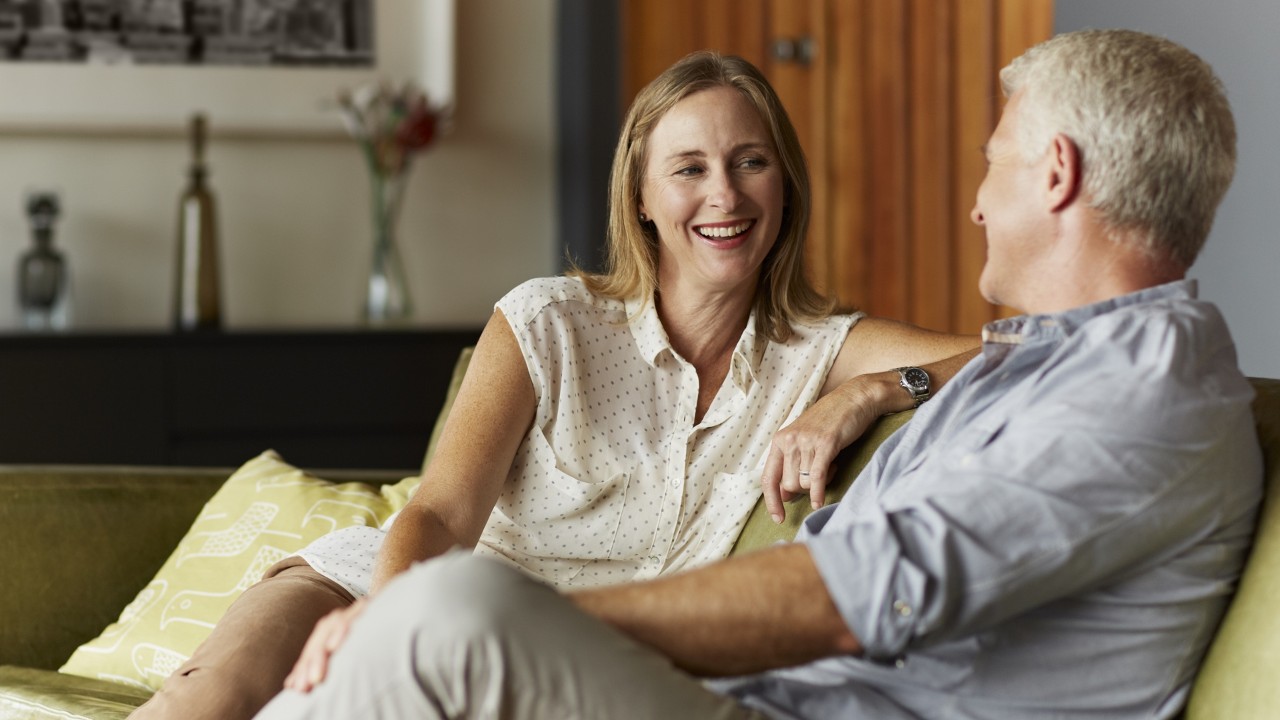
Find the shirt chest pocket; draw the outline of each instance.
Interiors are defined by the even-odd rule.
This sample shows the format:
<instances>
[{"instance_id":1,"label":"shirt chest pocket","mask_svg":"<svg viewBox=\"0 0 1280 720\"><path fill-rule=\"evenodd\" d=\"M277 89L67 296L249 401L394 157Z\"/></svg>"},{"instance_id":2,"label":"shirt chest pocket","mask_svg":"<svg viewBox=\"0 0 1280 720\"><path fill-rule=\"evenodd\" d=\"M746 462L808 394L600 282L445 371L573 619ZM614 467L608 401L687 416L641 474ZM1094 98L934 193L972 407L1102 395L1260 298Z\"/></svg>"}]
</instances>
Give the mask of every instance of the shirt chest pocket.
<instances>
[{"instance_id":1,"label":"shirt chest pocket","mask_svg":"<svg viewBox=\"0 0 1280 720\"><path fill-rule=\"evenodd\" d=\"M551 446L541 431L534 429L528 437L523 474L505 489L496 507L520 530L507 539L512 549L527 556L563 560L592 560L608 558L616 539L630 477L630 472L606 472L597 477L576 477L562 470Z\"/></svg>"},{"instance_id":2,"label":"shirt chest pocket","mask_svg":"<svg viewBox=\"0 0 1280 720\"><path fill-rule=\"evenodd\" d=\"M941 453L940 458L947 468L953 470L964 470L974 466L978 459L1002 433L1005 427L1005 421L987 423L975 423L956 435L953 440L938 443L946 449Z\"/></svg>"},{"instance_id":3,"label":"shirt chest pocket","mask_svg":"<svg viewBox=\"0 0 1280 720\"><path fill-rule=\"evenodd\" d=\"M944 476L964 472L978 467L982 455L1001 434L1005 426L1004 422L990 423L976 423L968 425L958 432L945 434L929 445L929 449L914 456L904 469L892 472L890 498L912 493L916 482L931 482L936 472Z\"/></svg>"}]
</instances>

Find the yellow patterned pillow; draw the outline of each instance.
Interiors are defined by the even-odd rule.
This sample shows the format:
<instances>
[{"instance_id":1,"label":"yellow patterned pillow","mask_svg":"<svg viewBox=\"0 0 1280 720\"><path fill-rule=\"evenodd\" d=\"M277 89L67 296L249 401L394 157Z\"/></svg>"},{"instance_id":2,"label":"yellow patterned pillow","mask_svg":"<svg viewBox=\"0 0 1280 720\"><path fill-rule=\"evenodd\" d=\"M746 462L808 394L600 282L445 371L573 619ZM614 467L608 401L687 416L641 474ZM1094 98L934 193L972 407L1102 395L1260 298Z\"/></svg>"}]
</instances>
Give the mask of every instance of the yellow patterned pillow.
<instances>
[{"instance_id":1,"label":"yellow patterned pillow","mask_svg":"<svg viewBox=\"0 0 1280 720\"><path fill-rule=\"evenodd\" d=\"M154 690L193 653L236 597L260 578L265 570L327 532L354 525L377 526L402 507L420 478L413 477L379 488L363 483L336 484L313 476L285 463L275 451L267 451L238 469L205 506L186 535L158 573L100 636L76 649L60 672L114 681Z\"/></svg>"}]
</instances>

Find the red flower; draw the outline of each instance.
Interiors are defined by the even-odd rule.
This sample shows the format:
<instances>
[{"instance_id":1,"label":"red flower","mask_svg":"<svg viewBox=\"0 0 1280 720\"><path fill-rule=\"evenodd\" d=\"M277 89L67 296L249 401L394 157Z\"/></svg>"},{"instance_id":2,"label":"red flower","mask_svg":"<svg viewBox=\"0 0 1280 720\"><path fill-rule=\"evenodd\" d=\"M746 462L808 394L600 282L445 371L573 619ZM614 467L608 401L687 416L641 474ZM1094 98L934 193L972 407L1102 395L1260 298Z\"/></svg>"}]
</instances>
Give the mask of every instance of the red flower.
<instances>
[{"instance_id":1,"label":"red flower","mask_svg":"<svg viewBox=\"0 0 1280 720\"><path fill-rule=\"evenodd\" d=\"M385 84L364 86L351 93L345 91L339 92L338 99L344 123L350 134L360 142L373 172L383 176L398 174L406 169L412 155L425 149L434 141L449 113L449 108L431 106L425 93L415 86L405 85L397 90Z\"/></svg>"}]
</instances>

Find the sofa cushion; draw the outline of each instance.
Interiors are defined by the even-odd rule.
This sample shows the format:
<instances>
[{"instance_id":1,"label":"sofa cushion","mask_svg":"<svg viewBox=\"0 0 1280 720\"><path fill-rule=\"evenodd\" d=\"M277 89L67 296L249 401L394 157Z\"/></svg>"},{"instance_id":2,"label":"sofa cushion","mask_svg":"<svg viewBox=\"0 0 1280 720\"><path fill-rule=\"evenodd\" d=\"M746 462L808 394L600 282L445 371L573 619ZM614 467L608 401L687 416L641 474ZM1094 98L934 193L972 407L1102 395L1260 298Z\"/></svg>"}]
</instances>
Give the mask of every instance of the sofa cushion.
<instances>
[{"instance_id":1,"label":"sofa cushion","mask_svg":"<svg viewBox=\"0 0 1280 720\"><path fill-rule=\"evenodd\" d=\"M363 483L334 484L292 467L269 450L238 469L206 505L158 573L100 636L79 647L61 669L65 673L121 683L148 690L157 690L167 676L190 656L233 600L275 562L295 552L323 534L351 525L378 525L402 506L420 478L416 476L379 488Z\"/></svg>"},{"instance_id":2,"label":"sofa cushion","mask_svg":"<svg viewBox=\"0 0 1280 720\"><path fill-rule=\"evenodd\" d=\"M102 680L72 676L52 671L8 666L0 667L0 718L7 720L48 720L55 718L62 720L125 720L130 713L150 697L150 691Z\"/></svg>"},{"instance_id":3,"label":"sofa cushion","mask_svg":"<svg viewBox=\"0 0 1280 720\"><path fill-rule=\"evenodd\" d=\"M1215 720L1221 718L1250 720L1276 717L1280 703L1280 687L1273 674L1280 665L1280 614L1276 610L1276 600L1280 595L1280 379L1253 379L1258 394L1253 405L1257 429L1264 454L1266 481L1265 497L1254 544L1236 595L1213 642L1193 689L1187 710L1188 720Z\"/></svg>"}]
</instances>

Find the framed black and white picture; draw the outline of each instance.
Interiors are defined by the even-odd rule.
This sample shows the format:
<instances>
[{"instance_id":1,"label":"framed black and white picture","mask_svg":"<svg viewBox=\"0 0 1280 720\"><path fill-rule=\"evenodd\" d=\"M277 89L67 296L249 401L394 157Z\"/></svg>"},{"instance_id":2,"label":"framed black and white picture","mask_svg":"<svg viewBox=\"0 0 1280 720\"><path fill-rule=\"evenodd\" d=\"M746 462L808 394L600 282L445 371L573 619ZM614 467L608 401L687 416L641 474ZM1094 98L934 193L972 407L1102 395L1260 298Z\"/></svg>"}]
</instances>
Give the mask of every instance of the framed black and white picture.
<instances>
[{"instance_id":1,"label":"framed black and white picture","mask_svg":"<svg viewBox=\"0 0 1280 720\"><path fill-rule=\"evenodd\" d=\"M416 82L425 88L433 105L453 103L455 0L0 0L0 133L174 134L183 132L191 113L206 112L214 134L229 136L340 136L343 132L333 101L339 91L371 82Z\"/></svg>"}]
</instances>

